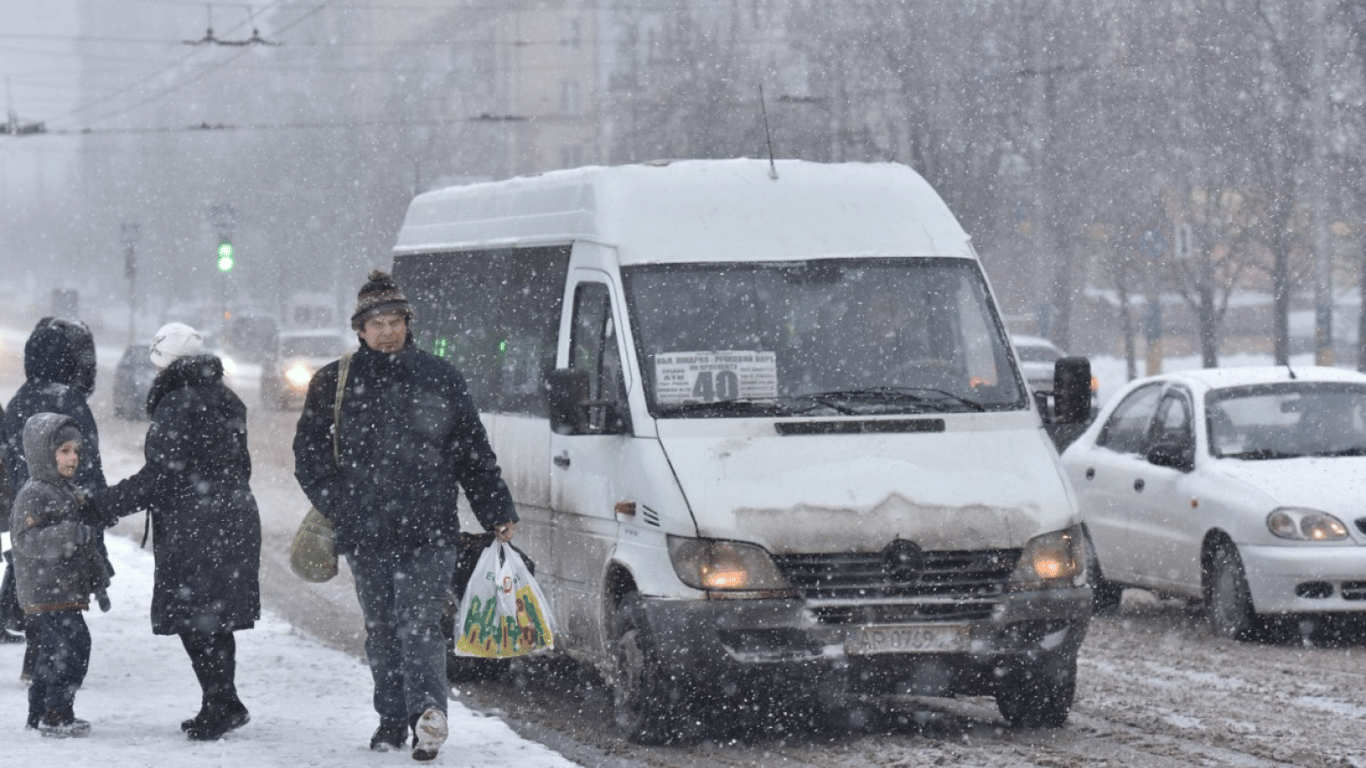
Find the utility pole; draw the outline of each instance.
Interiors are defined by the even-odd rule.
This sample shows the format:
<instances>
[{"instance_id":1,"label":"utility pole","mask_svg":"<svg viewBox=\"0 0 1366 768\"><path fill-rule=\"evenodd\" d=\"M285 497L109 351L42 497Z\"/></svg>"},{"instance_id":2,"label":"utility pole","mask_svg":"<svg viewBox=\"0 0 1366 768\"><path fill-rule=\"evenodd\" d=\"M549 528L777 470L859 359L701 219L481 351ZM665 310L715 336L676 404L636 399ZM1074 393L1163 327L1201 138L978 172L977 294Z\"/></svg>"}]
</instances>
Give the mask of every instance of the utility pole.
<instances>
[{"instance_id":1,"label":"utility pole","mask_svg":"<svg viewBox=\"0 0 1366 768\"><path fill-rule=\"evenodd\" d=\"M1315 311L1316 326L1315 333L1316 365L1330 366L1334 364L1332 325L1333 306L1331 274L1332 246L1329 217L1328 184L1327 174L1328 118L1326 47L1326 17L1325 0L1311 0L1312 23L1307 31L1313 46L1309 81L1310 85L1311 150L1310 191L1314 214L1313 220Z\"/></svg>"},{"instance_id":2,"label":"utility pole","mask_svg":"<svg viewBox=\"0 0 1366 768\"><path fill-rule=\"evenodd\" d=\"M136 247L140 232L140 224L136 222L123 222L122 227L122 242L124 246L124 270L128 283L128 303L129 309L128 322L129 344L137 342L137 329L136 325L137 307L137 293L136 289L137 261Z\"/></svg>"}]
</instances>

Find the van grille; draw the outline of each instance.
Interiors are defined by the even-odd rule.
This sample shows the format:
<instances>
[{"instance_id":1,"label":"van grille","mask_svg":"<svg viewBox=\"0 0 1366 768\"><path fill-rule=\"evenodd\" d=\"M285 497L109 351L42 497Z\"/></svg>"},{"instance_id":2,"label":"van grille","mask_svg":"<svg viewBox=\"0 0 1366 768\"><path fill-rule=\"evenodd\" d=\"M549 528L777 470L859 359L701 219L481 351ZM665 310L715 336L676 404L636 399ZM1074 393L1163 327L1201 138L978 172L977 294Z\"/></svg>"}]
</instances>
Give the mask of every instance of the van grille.
<instances>
[{"instance_id":1,"label":"van grille","mask_svg":"<svg viewBox=\"0 0 1366 768\"><path fill-rule=\"evenodd\" d=\"M774 556L777 566L804 598L814 602L812 610L822 623L891 623L920 620L944 621L983 618L992 612L1020 556L1018 548L1001 550L924 552L924 567L915 578L895 578L886 566L883 553L796 554Z\"/></svg>"}]
</instances>

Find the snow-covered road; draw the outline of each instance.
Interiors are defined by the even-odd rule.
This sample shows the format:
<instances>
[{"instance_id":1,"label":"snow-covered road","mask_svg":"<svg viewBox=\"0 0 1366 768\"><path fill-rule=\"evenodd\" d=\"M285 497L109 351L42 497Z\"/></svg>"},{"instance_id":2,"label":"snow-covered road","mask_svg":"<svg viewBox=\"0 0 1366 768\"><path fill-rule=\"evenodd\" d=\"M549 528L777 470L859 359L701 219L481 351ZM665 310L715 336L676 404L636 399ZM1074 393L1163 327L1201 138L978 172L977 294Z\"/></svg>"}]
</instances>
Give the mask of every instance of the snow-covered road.
<instances>
[{"instance_id":1,"label":"snow-covered road","mask_svg":"<svg viewBox=\"0 0 1366 768\"><path fill-rule=\"evenodd\" d=\"M1077 698L1069 724L1060 730L1014 731L1005 727L991 699L905 700L884 720L864 730L742 732L699 744L648 748L627 744L611 728L610 697L595 677L560 659L514 665L514 674L500 681L462 686L453 739L438 765L564 765L566 761L595 766L742 766L926 768L949 765L1001 768L1043 767L1366 768L1366 743L1359 724L1366 719L1366 636L1359 630L1333 644L1319 638L1244 644L1213 637L1195 609L1130 590L1119 615L1096 619L1081 652ZM249 374L233 383L252 410L253 487L261 504L266 538L263 554L264 592L272 613L257 629L240 635L242 694L253 711L253 723L216 744L191 744L178 732L179 719L191 714L199 695L176 640L151 636L146 617L150 557L135 548L143 526L136 515L119 524L114 613L90 617L95 650L90 681L77 700L78 712L95 723L90 739L57 744L22 732L23 692L17 679L19 646L0 646L0 734L12 723L5 754L18 765L129 766L412 764L405 755L377 755L364 749L375 719L368 705L368 673L358 659L361 626L345 571L333 584L307 585L287 574L283 547L306 506L292 480L289 448L294 414L263 409ZM94 399L110 479L120 478L139 467L143 423L120 422L108 414L112 363L102 349L101 389ZM1102 359L1095 364L1104 392L1118 387L1123 362ZM3 363L13 338L0 338L0 394L6 401L18 383Z\"/></svg>"}]
</instances>

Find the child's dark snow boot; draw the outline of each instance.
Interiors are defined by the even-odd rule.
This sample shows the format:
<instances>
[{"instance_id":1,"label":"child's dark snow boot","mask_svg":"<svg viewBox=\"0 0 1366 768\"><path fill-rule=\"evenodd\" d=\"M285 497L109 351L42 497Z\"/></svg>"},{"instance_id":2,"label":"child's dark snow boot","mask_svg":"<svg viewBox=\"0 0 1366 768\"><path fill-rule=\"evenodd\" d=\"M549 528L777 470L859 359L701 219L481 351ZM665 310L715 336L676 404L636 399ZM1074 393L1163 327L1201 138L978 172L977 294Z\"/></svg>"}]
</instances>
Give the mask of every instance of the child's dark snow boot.
<instances>
[{"instance_id":1,"label":"child's dark snow boot","mask_svg":"<svg viewBox=\"0 0 1366 768\"><path fill-rule=\"evenodd\" d=\"M91 726L89 722L75 717L73 712L69 709L64 711L49 711L38 721L37 728L44 737L62 738L83 737L88 735Z\"/></svg>"}]
</instances>

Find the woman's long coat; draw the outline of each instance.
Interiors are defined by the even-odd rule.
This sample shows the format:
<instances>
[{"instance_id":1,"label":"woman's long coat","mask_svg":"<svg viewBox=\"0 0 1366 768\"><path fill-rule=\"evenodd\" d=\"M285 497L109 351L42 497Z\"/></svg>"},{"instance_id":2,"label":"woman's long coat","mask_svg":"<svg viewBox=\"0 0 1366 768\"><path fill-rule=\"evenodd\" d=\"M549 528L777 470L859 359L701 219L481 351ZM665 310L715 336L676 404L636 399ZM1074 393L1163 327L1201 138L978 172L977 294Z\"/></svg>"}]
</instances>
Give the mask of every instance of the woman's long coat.
<instances>
[{"instance_id":1,"label":"woman's long coat","mask_svg":"<svg viewBox=\"0 0 1366 768\"><path fill-rule=\"evenodd\" d=\"M157 376L148 399L150 422L145 444L145 467L112 488L98 502L104 514L122 516L144 509L150 511L155 557L155 577L151 613L155 634L214 633L249 628L260 615L259 575L261 532L258 508L248 484L252 468L247 446L246 407L224 384L222 362L212 354L177 359Z\"/></svg>"}]
</instances>

